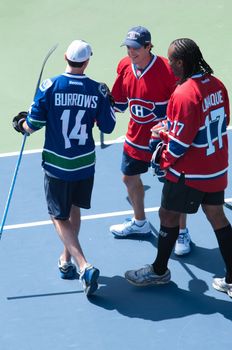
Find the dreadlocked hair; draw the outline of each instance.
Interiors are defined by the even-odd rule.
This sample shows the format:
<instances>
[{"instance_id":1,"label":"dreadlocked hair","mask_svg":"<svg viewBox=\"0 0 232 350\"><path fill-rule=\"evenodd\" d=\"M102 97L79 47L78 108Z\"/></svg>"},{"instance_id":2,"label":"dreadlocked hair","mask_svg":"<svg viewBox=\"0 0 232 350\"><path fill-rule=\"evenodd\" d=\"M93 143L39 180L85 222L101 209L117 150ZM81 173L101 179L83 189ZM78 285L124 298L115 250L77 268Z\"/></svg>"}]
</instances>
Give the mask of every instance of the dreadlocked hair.
<instances>
[{"instance_id":1,"label":"dreadlocked hair","mask_svg":"<svg viewBox=\"0 0 232 350\"><path fill-rule=\"evenodd\" d=\"M174 49L173 58L177 59L181 59L183 62L184 73L180 83L182 83L185 81L194 74L198 73L209 74L213 74L213 70L212 69L207 63L204 59L200 50L198 46L193 40L186 38L175 39L170 45L174 45Z\"/></svg>"}]
</instances>

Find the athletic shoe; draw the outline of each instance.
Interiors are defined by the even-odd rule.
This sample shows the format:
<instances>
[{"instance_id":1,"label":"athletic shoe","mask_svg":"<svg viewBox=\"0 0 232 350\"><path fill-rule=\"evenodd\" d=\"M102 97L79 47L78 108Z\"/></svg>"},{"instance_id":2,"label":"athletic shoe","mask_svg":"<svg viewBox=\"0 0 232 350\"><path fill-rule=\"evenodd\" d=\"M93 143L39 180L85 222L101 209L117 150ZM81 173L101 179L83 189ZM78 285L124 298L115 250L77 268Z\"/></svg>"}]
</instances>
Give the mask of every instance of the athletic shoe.
<instances>
[{"instance_id":1,"label":"athletic shoe","mask_svg":"<svg viewBox=\"0 0 232 350\"><path fill-rule=\"evenodd\" d=\"M190 235L188 231L188 229L187 228L185 233L180 233L176 242L174 252L177 255L183 255L188 254L191 250L191 239Z\"/></svg>"},{"instance_id":2,"label":"athletic shoe","mask_svg":"<svg viewBox=\"0 0 232 350\"><path fill-rule=\"evenodd\" d=\"M116 237L119 238L123 238L131 236L147 236L151 234L151 230L150 225L148 221L145 221L143 225L140 226L136 224L134 219L129 219L131 218L127 219L126 220L123 224L113 225L110 228L111 233Z\"/></svg>"},{"instance_id":3,"label":"athletic shoe","mask_svg":"<svg viewBox=\"0 0 232 350\"><path fill-rule=\"evenodd\" d=\"M92 294L96 291L98 287L98 283L97 282L100 272L98 269L89 264L86 267L83 271L80 271L80 276L79 280L82 282L83 288L86 294L86 296L90 296Z\"/></svg>"},{"instance_id":4,"label":"athletic shoe","mask_svg":"<svg viewBox=\"0 0 232 350\"><path fill-rule=\"evenodd\" d=\"M170 282L171 276L170 270L168 268L166 271L163 275L158 275L154 273L153 266L151 265L146 265L146 266L140 269L136 270L130 270L125 273L125 278L132 284L138 286L144 286L160 284L165 284Z\"/></svg>"},{"instance_id":5,"label":"athletic shoe","mask_svg":"<svg viewBox=\"0 0 232 350\"><path fill-rule=\"evenodd\" d=\"M76 267L71 261L65 262L61 262L61 260L58 261L58 266L60 273L60 277L63 279L73 279L77 277L77 274Z\"/></svg>"},{"instance_id":6,"label":"athletic shoe","mask_svg":"<svg viewBox=\"0 0 232 350\"><path fill-rule=\"evenodd\" d=\"M225 278L214 278L213 281L212 285L216 290L227 293L232 299L232 283L230 284L226 283Z\"/></svg>"}]
</instances>

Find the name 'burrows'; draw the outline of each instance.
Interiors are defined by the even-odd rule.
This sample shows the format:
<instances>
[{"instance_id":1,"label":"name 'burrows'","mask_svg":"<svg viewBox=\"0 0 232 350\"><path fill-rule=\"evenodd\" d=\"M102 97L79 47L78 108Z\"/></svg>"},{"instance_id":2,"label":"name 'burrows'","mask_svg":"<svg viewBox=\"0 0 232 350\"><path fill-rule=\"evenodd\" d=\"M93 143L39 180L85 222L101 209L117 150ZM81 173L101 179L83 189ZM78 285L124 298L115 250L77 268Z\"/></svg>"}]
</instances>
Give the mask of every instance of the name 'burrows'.
<instances>
[{"instance_id":1,"label":"name 'burrows'","mask_svg":"<svg viewBox=\"0 0 232 350\"><path fill-rule=\"evenodd\" d=\"M87 95L74 93L55 93L54 98L54 102L55 106L76 106L96 109L97 107L98 96Z\"/></svg>"},{"instance_id":2,"label":"name 'burrows'","mask_svg":"<svg viewBox=\"0 0 232 350\"><path fill-rule=\"evenodd\" d=\"M222 95L222 91L220 90L216 92L209 95L205 98L204 99L202 104L202 108L203 112L205 112L212 106L216 106L223 103L224 101Z\"/></svg>"}]
</instances>

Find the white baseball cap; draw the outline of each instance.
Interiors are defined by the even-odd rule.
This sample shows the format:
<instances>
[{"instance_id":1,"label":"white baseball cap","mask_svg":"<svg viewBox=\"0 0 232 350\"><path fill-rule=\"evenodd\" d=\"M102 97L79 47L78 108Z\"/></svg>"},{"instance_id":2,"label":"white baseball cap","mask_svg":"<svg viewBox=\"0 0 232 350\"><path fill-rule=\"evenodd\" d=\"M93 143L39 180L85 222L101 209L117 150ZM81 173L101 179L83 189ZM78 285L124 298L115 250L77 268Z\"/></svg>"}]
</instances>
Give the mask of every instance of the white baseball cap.
<instances>
[{"instance_id":1,"label":"white baseball cap","mask_svg":"<svg viewBox=\"0 0 232 350\"><path fill-rule=\"evenodd\" d=\"M74 40L69 46L66 52L66 55L67 59L73 62L83 62L89 59L92 54L92 50L90 45L86 42L83 40Z\"/></svg>"}]
</instances>

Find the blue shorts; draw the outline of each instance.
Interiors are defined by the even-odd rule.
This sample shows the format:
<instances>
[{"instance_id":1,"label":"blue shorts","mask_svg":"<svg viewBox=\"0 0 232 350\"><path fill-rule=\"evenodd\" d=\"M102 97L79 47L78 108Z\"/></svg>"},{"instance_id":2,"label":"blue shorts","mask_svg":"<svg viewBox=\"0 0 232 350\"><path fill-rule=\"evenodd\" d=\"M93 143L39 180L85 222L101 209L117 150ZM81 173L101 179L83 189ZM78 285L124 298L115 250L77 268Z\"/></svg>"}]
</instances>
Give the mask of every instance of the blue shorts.
<instances>
[{"instance_id":1,"label":"blue shorts","mask_svg":"<svg viewBox=\"0 0 232 350\"><path fill-rule=\"evenodd\" d=\"M49 176L45 172L44 181L44 185L46 200L47 201L48 213L56 219L63 220L67 220L70 216L70 212L72 205L76 206L80 208L89 209L90 207L92 191L93 187L94 177L76 181L66 181L56 178Z\"/></svg>"},{"instance_id":2,"label":"blue shorts","mask_svg":"<svg viewBox=\"0 0 232 350\"><path fill-rule=\"evenodd\" d=\"M129 156L129 155L124 152L123 153L122 157L121 170L124 175L130 176L142 174L147 172L150 166L150 164L151 163L139 160L138 160Z\"/></svg>"},{"instance_id":3,"label":"blue shorts","mask_svg":"<svg viewBox=\"0 0 232 350\"><path fill-rule=\"evenodd\" d=\"M184 180L184 176L181 175L179 182L175 183L168 180L166 180L163 187L161 201L161 205L164 209L177 212L189 214L197 212L201 204L210 205L223 205L224 201L224 191L214 192L203 192L189 186L185 185Z\"/></svg>"}]
</instances>

